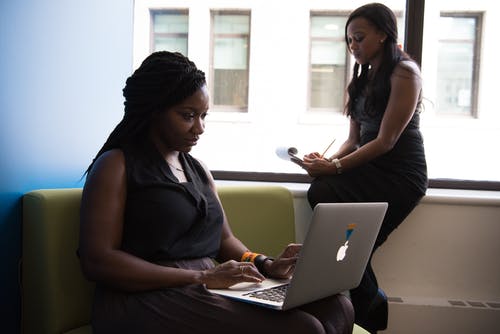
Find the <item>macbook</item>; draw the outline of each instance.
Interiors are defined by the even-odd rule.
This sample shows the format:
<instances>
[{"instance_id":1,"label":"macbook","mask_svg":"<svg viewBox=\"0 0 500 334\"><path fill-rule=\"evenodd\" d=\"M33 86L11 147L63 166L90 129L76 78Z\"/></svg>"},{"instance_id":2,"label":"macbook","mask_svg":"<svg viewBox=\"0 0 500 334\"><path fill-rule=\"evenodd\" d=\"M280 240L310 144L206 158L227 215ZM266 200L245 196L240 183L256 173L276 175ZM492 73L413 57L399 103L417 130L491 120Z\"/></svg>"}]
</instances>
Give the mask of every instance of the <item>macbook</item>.
<instances>
[{"instance_id":1,"label":"macbook","mask_svg":"<svg viewBox=\"0 0 500 334\"><path fill-rule=\"evenodd\" d=\"M387 209L387 203L375 203L320 203L316 205L313 211L308 231L302 246L293 276L287 280L267 279L260 283L240 283L225 289L209 289L211 292L242 301L279 310L285 310L301 305L354 288L359 285Z\"/></svg>"}]
</instances>

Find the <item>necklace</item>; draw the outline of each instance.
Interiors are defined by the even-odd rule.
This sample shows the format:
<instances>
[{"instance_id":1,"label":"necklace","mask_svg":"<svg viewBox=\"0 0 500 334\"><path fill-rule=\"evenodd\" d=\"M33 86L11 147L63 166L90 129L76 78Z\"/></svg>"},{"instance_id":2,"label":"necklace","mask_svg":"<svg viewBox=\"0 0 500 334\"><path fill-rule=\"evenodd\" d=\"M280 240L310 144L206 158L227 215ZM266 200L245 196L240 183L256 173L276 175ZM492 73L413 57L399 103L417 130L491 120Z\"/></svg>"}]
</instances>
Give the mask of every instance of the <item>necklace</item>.
<instances>
[{"instance_id":1,"label":"necklace","mask_svg":"<svg viewBox=\"0 0 500 334\"><path fill-rule=\"evenodd\" d=\"M181 172L185 172L184 171L183 169L176 166L167 161L167 164L174 169Z\"/></svg>"}]
</instances>

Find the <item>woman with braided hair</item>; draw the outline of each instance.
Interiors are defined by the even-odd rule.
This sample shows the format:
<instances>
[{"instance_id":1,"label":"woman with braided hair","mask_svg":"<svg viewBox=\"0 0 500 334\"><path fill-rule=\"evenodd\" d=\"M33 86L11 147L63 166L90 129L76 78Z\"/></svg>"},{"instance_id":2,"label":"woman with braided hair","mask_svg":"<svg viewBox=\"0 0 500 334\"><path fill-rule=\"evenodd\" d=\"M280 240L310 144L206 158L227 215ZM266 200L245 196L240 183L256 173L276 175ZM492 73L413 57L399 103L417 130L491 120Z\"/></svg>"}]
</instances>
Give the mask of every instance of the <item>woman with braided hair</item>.
<instances>
[{"instance_id":1,"label":"woman with braided hair","mask_svg":"<svg viewBox=\"0 0 500 334\"><path fill-rule=\"evenodd\" d=\"M267 277L290 278L300 245L291 243L276 260L250 252L231 232L215 188L214 181L208 169L189 153L204 131L209 100L204 73L196 68L195 64L180 54L163 51L151 54L129 78L123 91L125 99L125 114L89 166L82 196L79 254L83 271L88 279L97 282L91 321L94 334L131 333L275 333L348 333L352 331L354 318L352 306L344 295L336 295L286 312L279 312L232 300L210 293L206 288L225 288L240 282L260 282Z\"/></svg>"},{"instance_id":2,"label":"woman with braided hair","mask_svg":"<svg viewBox=\"0 0 500 334\"><path fill-rule=\"evenodd\" d=\"M353 76L348 88L348 102L346 106L346 114L350 120L349 137L331 157L324 157L318 153L312 153L304 157L303 168L314 178L308 191L308 199L312 208L319 202L388 202L388 208L373 250L379 247L417 205L427 188L427 170L422 136L419 129L419 116L421 108L421 89L422 85L419 67L397 44L398 35L396 17L388 7L379 3L371 3L355 9L350 15L345 25L345 40L349 50L356 60L353 70ZM378 286L377 279L369 261L360 285L351 291L351 298L355 311L356 323L373 333L386 328L388 320L388 305L386 295Z\"/></svg>"}]
</instances>

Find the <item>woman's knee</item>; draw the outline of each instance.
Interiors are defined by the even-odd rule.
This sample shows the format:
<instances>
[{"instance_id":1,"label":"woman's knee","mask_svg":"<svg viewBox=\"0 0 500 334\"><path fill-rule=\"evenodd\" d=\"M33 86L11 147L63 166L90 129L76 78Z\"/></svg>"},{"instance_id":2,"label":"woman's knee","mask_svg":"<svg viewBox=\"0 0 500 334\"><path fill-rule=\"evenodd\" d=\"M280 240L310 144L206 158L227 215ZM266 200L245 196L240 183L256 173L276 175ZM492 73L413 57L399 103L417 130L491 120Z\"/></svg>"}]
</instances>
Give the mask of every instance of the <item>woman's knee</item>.
<instances>
[{"instance_id":1,"label":"woman's knee","mask_svg":"<svg viewBox=\"0 0 500 334\"><path fill-rule=\"evenodd\" d=\"M318 203L329 202L328 198L332 196L331 190L326 183L320 179L316 179L312 181L307 193L308 202L313 209Z\"/></svg>"},{"instance_id":2,"label":"woman's knee","mask_svg":"<svg viewBox=\"0 0 500 334\"><path fill-rule=\"evenodd\" d=\"M351 333L354 325L354 308L349 298L342 294L331 296L303 306L301 307L305 312L309 313L321 323L325 333L330 334L334 333L337 334L342 334Z\"/></svg>"},{"instance_id":3,"label":"woman's knee","mask_svg":"<svg viewBox=\"0 0 500 334\"><path fill-rule=\"evenodd\" d=\"M303 334L328 334L324 326L320 320L314 315L307 312L297 310L295 313L294 311L292 316L286 321L286 325L283 325L281 329L286 333Z\"/></svg>"}]
</instances>

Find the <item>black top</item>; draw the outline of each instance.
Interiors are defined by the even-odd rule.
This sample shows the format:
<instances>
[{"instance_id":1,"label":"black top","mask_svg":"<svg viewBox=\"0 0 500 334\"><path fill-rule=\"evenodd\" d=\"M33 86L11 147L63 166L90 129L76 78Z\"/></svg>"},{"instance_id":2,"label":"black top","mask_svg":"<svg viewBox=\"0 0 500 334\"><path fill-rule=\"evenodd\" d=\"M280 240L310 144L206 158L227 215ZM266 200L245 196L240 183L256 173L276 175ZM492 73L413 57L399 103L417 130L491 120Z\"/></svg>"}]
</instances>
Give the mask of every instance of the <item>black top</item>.
<instances>
[{"instance_id":1,"label":"black top","mask_svg":"<svg viewBox=\"0 0 500 334\"><path fill-rule=\"evenodd\" d=\"M196 159L186 153L180 153L179 158L186 175L188 182L180 183L173 174L165 160L150 141L136 144L126 145L123 149L126 163L127 183L127 196L125 212L122 245L123 250L151 262L208 257L214 258L218 252L220 242L223 219L223 212L209 184L205 170Z\"/></svg>"},{"instance_id":2,"label":"black top","mask_svg":"<svg viewBox=\"0 0 500 334\"><path fill-rule=\"evenodd\" d=\"M402 177L412 185L413 189L419 193L424 194L427 188L427 169L423 139L419 128L420 118L420 110L416 109L408 124L403 131L398 140L392 149L384 154L376 158L372 163L386 172L394 174L395 177ZM383 113L372 115L367 114L364 107L365 101L365 97L360 97L356 99L354 109L351 116L360 126L360 147L377 137L383 116Z\"/></svg>"}]
</instances>

